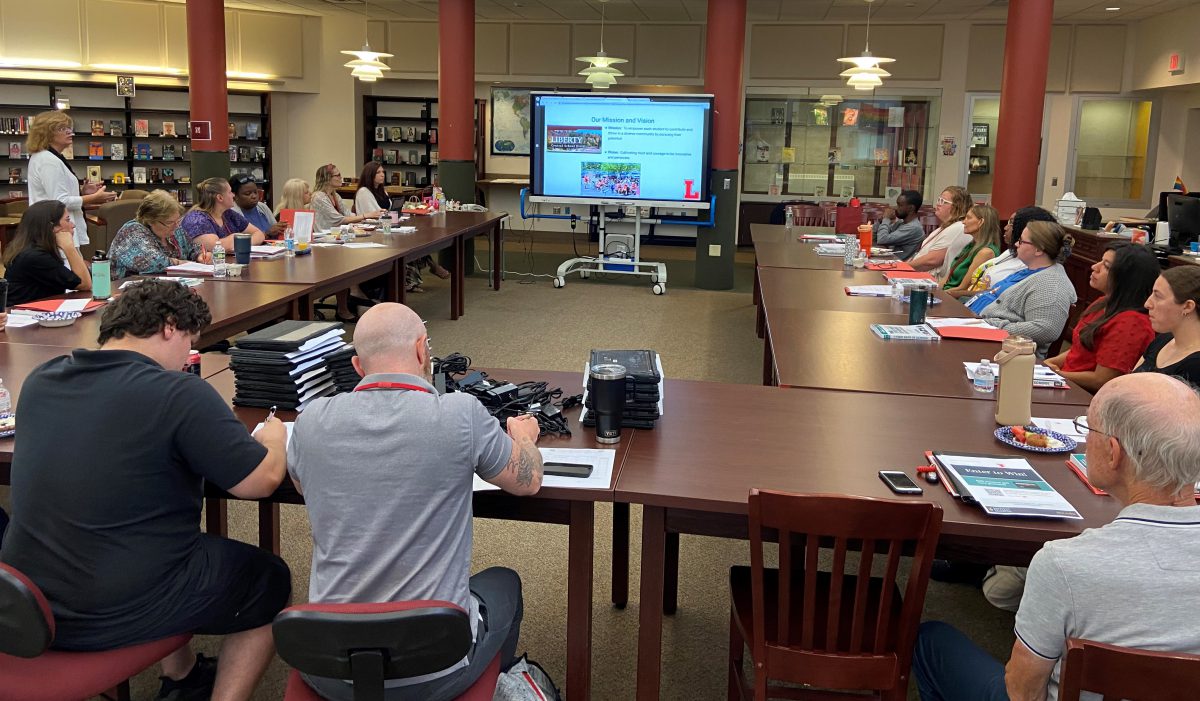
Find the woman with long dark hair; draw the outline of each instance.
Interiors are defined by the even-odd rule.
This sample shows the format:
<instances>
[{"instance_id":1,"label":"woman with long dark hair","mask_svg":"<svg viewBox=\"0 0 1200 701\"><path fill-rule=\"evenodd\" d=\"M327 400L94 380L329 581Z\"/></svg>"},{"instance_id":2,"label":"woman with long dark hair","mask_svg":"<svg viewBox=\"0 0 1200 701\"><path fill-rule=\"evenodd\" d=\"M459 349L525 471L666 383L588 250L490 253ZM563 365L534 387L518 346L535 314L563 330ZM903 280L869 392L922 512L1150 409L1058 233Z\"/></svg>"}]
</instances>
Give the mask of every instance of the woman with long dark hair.
<instances>
[{"instance_id":1,"label":"woman with long dark hair","mask_svg":"<svg viewBox=\"0 0 1200 701\"><path fill-rule=\"evenodd\" d=\"M88 267L75 245L74 234L75 225L68 207L60 200L44 200L30 205L22 217L16 235L4 251L3 262L6 268L5 276L9 283L8 304L14 306L62 294L69 290L91 290L92 282Z\"/></svg>"},{"instance_id":2,"label":"woman with long dark hair","mask_svg":"<svg viewBox=\"0 0 1200 701\"><path fill-rule=\"evenodd\" d=\"M359 187L355 199L355 211L359 213L373 212L377 210L389 211L393 203L386 190L386 174L381 164L375 161L370 161L364 165L358 180ZM427 267L440 278L448 279L451 274L428 255L406 265L405 288L407 292L423 292L420 269Z\"/></svg>"},{"instance_id":3,"label":"woman with long dark hair","mask_svg":"<svg viewBox=\"0 0 1200 701\"><path fill-rule=\"evenodd\" d=\"M1145 351L1134 372L1158 372L1178 377L1192 384L1200 384L1200 315L1197 310L1200 303L1200 266L1182 265L1165 270L1154 284L1152 293L1145 302L1152 327L1158 335Z\"/></svg>"},{"instance_id":4,"label":"woman with long dark hair","mask_svg":"<svg viewBox=\"0 0 1200 701\"><path fill-rule=\"evenodd\" d=\"M1089 281L1090 287L1104 294L1084 310L1072 334L1072 343L1069 350L1045 361L1047 366L1090 392L1096 392L1109 380L1132 371L1154 337L1154 331L1144 305L1160 273L1160 267L1156 256L1144 246L1119 242L1110 245L1097 263L1093 265Z\"/></svg>"}]
</instances>

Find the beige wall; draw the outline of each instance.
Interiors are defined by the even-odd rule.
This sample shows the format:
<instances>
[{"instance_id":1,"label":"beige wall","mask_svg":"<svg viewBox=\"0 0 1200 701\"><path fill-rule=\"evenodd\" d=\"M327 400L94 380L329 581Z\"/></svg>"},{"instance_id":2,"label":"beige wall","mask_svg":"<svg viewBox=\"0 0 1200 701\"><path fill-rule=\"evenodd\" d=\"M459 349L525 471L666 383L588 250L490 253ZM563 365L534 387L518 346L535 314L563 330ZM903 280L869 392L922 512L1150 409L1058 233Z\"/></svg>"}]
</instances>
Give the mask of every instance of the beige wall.
<instances>
[{"instance_id":1,"label":"beige wall","mask_svg":"<svg viewBox=\"0 0 1200 701\"><path fill-rule=\"evenodd\" d=\"M1139 22L1133 28L1133 71L1131 88L1136 90L1178 86L1192 86L1200 83L1200 4L1192 3L1191 7L1183 7L1171 12ZM1168 55L1174 51L1186 55L1185 70L1179 75L1168 73Z\"/></svg>"}]
</instances>

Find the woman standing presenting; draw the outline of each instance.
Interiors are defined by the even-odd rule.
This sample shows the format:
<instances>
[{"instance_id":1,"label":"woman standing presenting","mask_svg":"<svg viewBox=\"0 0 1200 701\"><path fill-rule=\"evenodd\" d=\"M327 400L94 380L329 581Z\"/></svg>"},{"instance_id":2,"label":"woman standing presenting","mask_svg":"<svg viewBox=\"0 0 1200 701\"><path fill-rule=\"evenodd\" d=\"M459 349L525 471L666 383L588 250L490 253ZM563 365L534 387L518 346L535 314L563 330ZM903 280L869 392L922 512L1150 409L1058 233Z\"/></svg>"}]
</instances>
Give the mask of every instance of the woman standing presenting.
<instances>
[{"instance_id":1,"label":"woman standing presenting","mask_svg":"<svg viewBox=\"0 0 1200 701\"><path fill-rule=\"evenodd\" d=\"M73 144L74 127L71 118L61 111L49 111L37 114L31 122L26 144L29 152L28 192L30 205L45 200L57 200L65 205L74 225L73 241L76 248L89 242L83 210L83 206L98 205L115 199L117 195L106 191L103 184L85 183L81 186L72 169L61 153Z\"/></svg>"}]
</instances>

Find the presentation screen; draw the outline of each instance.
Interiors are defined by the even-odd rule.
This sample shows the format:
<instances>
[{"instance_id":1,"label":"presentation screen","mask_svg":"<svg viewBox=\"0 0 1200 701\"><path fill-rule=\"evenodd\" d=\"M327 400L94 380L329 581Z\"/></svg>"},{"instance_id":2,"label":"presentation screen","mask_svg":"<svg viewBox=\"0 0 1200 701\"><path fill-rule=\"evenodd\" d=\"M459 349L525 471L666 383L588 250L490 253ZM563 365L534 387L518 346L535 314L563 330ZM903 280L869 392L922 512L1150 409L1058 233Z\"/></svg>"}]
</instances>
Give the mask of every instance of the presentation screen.
<instances>
[{"instance_id":1,"label":"presentation screen","mask_svg":"<svg viewBox=\"0 0 1200 701\"><path fill-rule=\"evenodd\" d=\"M532 99L531 152L531 194L536 200L571 199L593 199L601 201L654 201L666 203L695 202L707 206L712 95L599 94L593 93L534 93Z\"/></svg>"}]
</instances>

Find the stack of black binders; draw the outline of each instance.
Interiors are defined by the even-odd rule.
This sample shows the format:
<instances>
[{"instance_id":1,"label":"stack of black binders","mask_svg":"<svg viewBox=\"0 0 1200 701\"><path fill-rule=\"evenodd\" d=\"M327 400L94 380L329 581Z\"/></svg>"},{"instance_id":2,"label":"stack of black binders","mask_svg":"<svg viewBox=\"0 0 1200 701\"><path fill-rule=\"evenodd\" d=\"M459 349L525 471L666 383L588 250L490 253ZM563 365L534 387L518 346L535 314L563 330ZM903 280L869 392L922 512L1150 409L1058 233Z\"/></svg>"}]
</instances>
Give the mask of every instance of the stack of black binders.
<instances>
[{"instance_id":1,"label":"stack of black binders","mask_svg":"<svg viewBox=\"0 0 1200 701\"><path fill-rule=\"evenodd\" d=\"M230 366L235 376L235 394L232 404L239 406L287 409L301 411L314 399L337 393L338 387L327 358L348 346L343 338L342 324L337 322L284 321L241 338L230 351Z\"/></svg>"},{"instance_id":2,"label":"stack of black binders","mask_svg":"<svg viewBox=\"0 0 1200 701\"><path fill-rule=\"evenodd\" d=\"M352 392L361 379L350 360L357 354L353 345L348 344L324 356L328 367L332 374L337 393Z\"/></svg>"},{"instance_id":3,"label":"stack of black binders","mask_svg":"<svg viewBox=\"0 0 1200 701\"><path fill-rule=\"evenodd\" d=\"M626 368L626 402L623 410L622 427L629 428L652 429L661 414L661 396L662 372L657 353L652 350L592 350L588 367L603 364L619 364ZM592 411L590 371L586 375L585 409L580 422L589 427L596 425Z\"/></svg>"}]
</instances>

